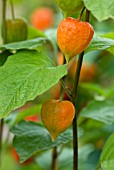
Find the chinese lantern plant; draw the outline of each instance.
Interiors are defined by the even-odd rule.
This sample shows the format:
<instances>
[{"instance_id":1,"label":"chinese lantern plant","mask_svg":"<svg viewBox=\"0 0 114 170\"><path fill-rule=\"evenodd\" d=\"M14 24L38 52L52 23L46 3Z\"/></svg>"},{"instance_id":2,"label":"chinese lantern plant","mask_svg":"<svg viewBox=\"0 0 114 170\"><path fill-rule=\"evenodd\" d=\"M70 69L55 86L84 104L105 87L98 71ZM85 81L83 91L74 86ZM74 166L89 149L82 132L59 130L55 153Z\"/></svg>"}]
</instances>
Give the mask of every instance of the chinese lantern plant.
<instances>
[{"instance_id":1,"label":"chinese lantern plant","mask_svg":"<svg viewBox=\"0 0 114 170\"><path fill-rule=\"evenodd\" d=\"M68 64L70 60L77 55L79 55L79 58L76 70L75 71L75 76L73 84L70 101L74 104L75 108L77 107L76 105L77 91L80 74L83 58L84 54L84 50L87 48L90 43L92 39L94 34L94 30L92 26L88 23L89 19L89 14L90 14L88 10L86 12L86 19L85 21L81 21L81 18L85 8L83 8L81 13L78 19L73 18L69 17L62 20L58 26L57 31L57 42L60 49L62 51L65 56L67 62ZM74 116L73 123L73 149L74 153L73 162L73 169L76 170L78 169L78 143L77 124L77 112ZM61 4L62 6L62 1Z\"/></svg>"},{"instance_id":2,"label":"chinese lantern plant","mask_svg":"<svg viewBox=\"0 0 114 170\"><path fill-rule=\"evenodd\" d=\"M81 56L79 56L79 60L76 73L76 77L74 81L74 84L72 89L72 93L70 99L72 101L62 100L64 101L54 100L50 100L45 102L42 106L41 113L41 117L45 127L46 127L49 132L51 136L53 142L57 137L57 136L66 130L72 123L73 121L73 134L74 146L73 144L74 152L74 170L77 170L78 166L78 160L77 149L78 151L77 142L77 126L76 121L77 123L75 111L76 103L77 102L75 102L77 94L76 92L77 90L80 73L83 56L83 52L88 46L91 41L94 34L94 30L92 26L87 22L82 22L81 19L82 12L80 16L78 19L76 19L69 17L65 19L62 20L59 25L57 31L57 42L60 49L66 57L66 61L68 62L74 57L79 54L81 54Z\"/></svg>"},{"instance_id":3,"label":"chinese lantern plant","mask_svg":"<svg viewBox=\"0 0 114 170\"><path fill-rule=\"evenodd\" d=\"M5 21L6 27L6 43L17 42L22 41L27 39L28 29L27 23L24 19L20 18L15 18L17 19L8 19ZM2 34L3 36L4 39L4 34Z\"/></svg>"},{"instance_id":4,"label":"chinese lantern plant","mask_svg":"<svg viewBox=\"0 0 114 170\"><path fill-rule=\"evenodd\" d=\"M80 60L81 56L79 58L76 75L77 75L73 85L72 91L71 91L69 101L67 100L51 100L47 101L42 105L41 114L42 120L45 126L49 132L52 138L52 142L50 147L54 146L53 144L56 138L63 132L69 128L73 121L73 133L75 137L74 138L74 145L75 145L77 141L76 137L77 133L74 133L77 128L76 122L76 118L77 114L75 110L76 106L76 102L77 88L79 79L81 64ZM64 54L68 62L74 57L79 54L83 52L88 46L93 36L94 32L93 27L87 22L83 22L82 23L81 18L77 19L72 18L68 17L68 18L62 20L58 27L57 32L57 39L58 45L60 49ZM23 33L21 34L20 23L16 25L17 19L12 19L14 20L8 21L6 19L6 43L23 40L24 39L19 39ZM71 1L63 1L64 4L63 7L66 7L63 9L66 13L65 9L69 11L72 13L82 8L84 3L80 0L77 1ZM40 77L40 81L42 81L44 75L47 79L45 80L50 82L50 77L48 78L47 74L45 72L41 78L38 74L36 75ZM24 36L22 36L25 40L27 31L26 27L23 27L25 32L24 31ZM36 27L39 29L46 29L50 27L47 27L43 28L42 23L41 24L42 27ZM27 91L29 94L29 85L30 87L32 86L28 84ZM29 62L28 67L33 66L31 65L35 63L30 64ZM78 150L78 146L74 146L74 148ZM78 166L77 162L75 160L75 166ZM31 119L35 121L34 117L28 119L31 120ZM62 5L62 1L56 1L58 2ZM46 82L47 84L43 84L45 87L49 83L47 82ZM39 15L43 17L43 13L39 13L41 14ZM12 30L11 34L7 31ZM18 30L19 27L19 31L17 31L17 36L16 35L16 30ZM37 15L36 14L35 22L36 21ZM63 63L65 61L63 61L59 63ZM74 170L78 170L75 167ZM35 67L36 68L37 67L37 63ZM52 72L50 72L50 76L51 75ZM35 81L37 82L37 77ZM64 91L66 90L64 86ZM48 67L48 64L45 66ZM37 88L34 89L37 91ZM78 159L78 154L77 157L76 159ZM50 23L46 21L48 24ZM30 82L32 81L30 78ZM41 21L43 21L42 18ZM27 74L28 76L28 71ZM29 100L31 99L30 97Z\"/></svg>"},{"instance_id":5,"label":"chinese lantern plant","mask_svg":"<svg viewBox=\"0 0 114 170\"><path fill-rule=\"evenodd\" d=\"M26 20L22 18L17 18L15 17L14 8L12 0L10 0L11 14L12 18L11 19L7 18L6 20L6 4L7 0L6 0L4 1L3 2L3 18L2 29L2 33L3 43L7 43L5 44L9 43L23 41L27 39L28 33L28 26Z\"/></svg>"},{"instance_id":6,"label":"chinese lantern plant","mask_svg":"<svg viewBox=\"0 0 114 170\"><path fill-rule=\"evenodd\" d=\"M75 109L73 105L70 101L64 100L65 101L53 100L48 100L50 101L46 101L43 105L41 111L41 117L44 124L46 128L47 128L51 135L52 139L52 141L54 141L58 135L65 131L71 124L73 120L75 113Z\"/></svg>"},{"instance_id":7,"label":"chinese lantern plant","mask_svg":"<svg viewBox=\"0 0 114 170\"><path fill-rule=\"evenodd\" d=\"M88 46L91 41L94 34L94 30L93 28L88 22L84 22L80 21L80 18L78 19L73 18L69 17L67 19L63 19L60 23L57 30L57 39L58 45L61 50L64 54L66 58L67 62L68 61L72 58L84 51Z\"/></svg>"}]
</instances>

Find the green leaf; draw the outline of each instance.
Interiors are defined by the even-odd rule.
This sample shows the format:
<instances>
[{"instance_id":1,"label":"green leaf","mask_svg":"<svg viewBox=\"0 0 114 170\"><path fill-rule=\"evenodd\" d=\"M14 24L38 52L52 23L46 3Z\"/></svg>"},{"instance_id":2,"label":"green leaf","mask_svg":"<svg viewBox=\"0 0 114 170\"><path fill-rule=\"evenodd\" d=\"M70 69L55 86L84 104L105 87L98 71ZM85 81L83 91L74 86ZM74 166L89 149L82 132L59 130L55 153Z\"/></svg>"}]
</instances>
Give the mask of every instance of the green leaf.
<instances>
[{"instance_id":1,"label":"green leaf","mask_svg":"<svg viewBox=\"0 0 114 170\"><path fill-rule=\"evenodd\" d=\"M69 129L57 137L57 139L53 142L52 143L51 137L48 131L42 126L37 123L31 122L27 122L23 121L21 122L12 128L14 129L10 130L15 134L14 141L13 139L13 144L20 157L20 161L21 163L23 162L36 153L36 152L44 150L49 149L62 143L63 144L67 143L72 140L72 128Z\"/></svg>"},{"instance_id":2,"label":"green leaf","mask_svg":"<svg viewBox=\"0 0 114 170\"><path fill-rule=\"evenodd\" d=\"M94 50L105 50L111 47L114 47L114 40L107 38L98 37L94 36L89 46L85 52L87 53Z\"/></svg>"},{"instance_id":3,"label":"green leaf","mask_svg":"<svg viewBox=\"0 0 114 170\"><path fill-rule=\"evenodd\" d=\"M114 134L112 134L108 139L105 144L100 157L100 162L101 166L103 169L104 170L113 170L114 168Z\"/></svg>"},{"instance_id":4,"label":"green leaf","mask_svg":"<svg viewBox=\"0 0 114 170\"><path fill-rule=\"evenodd\" d=\"M51 87L57 83L61 77L62 77L67 73L67 69L66 65L61 66L57 66L55 67L51 60L45 55L39 52L35 51L28 51L24 50L26 51L20 51L18 52L14 55L10 56L4 66L0 67L0 75L1 79L0 88L0 118L6 117L11 111L12 110L17 108L23 105L26 101L33 100L36 96L41 94L48 90Z\"/></svg>"},{"instance_id":5,"label":"green leaf","mask_svg":"<svg viewBox=\"0 0 114 170\"><path fill-rule=\"evenodd\" d=\"M37 38L29 40L18 42L8 44L0 45L0 50L13 50L28 49L36 49L34 48L39 47L46 43L48 41L48 42L52 42L52 43L54 47L55 48L56 48L56 44L53 37L49 40L47 38L43 38L43 37L41 38ZM106 38L98 37L94 36L89 46L86 51L86 53L91 52L89 51L100 50L105 50L111 47L114 47L114 40L110 39L111 38ZM48 34L48 33L49 32L45 33ZM50 32L51 34L51 31Z\"/></svg>"},{"instance_id":6,"label":"green leaf","mask_svg":"<svg viewBox=\"0 0 114 170\"><path fill-rule=\"evenodd\" d=\"M111 124L114 123L114 103L110 101L92 101L88 103L86 107L87 108L82 109L81 113L80 114L80 118L83 117L84 117L100 121L101 122L103 122L107 124Z\"/></svg>"},{"instance_id":7,"label":"green leaf","mask_svg":"<svg viewBox=\"0 0 114 170\"><path fill-rule=\"evenodd\" d=\"M46 41L50 41L46 38L42 38L44 37L40 38L37 38L29 40L18 42L11 43L2 45L0 45L0 50L7 50L5 49L9 50L13 50L28 49L34 49L39 46L41 46L41 45L46 43Z\"/></svg>"},{"instance_id":8,"label":"green leaf","mask_svg":"<svg viewBox=\"0 0 114 170\"><path fill-rule=\"evenodd\" d=\"M92 1L92 4L90 0L83 0L85 5L88 10L90 10L93 15L97 20L101 22L102 21L110 18L114 19L114 0L109 0L111 1L107 0L103 1L105 0L98 0Z\"/></svg>"}]
</instances>

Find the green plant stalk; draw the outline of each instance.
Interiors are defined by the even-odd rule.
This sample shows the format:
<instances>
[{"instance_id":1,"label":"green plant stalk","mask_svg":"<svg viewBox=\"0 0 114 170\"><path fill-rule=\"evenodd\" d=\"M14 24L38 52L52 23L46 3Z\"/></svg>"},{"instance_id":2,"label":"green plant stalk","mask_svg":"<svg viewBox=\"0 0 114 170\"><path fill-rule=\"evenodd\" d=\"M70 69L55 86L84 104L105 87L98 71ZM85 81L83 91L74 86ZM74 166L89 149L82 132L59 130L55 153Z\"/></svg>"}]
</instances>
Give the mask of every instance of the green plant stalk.
<instances>
[{"instance_id":1,"label":"green plant stalk","mask_svg":"<svg viewBox=\"0 0 114 170\"><path fill-rule=\"evenodd\" d=\"M57 159L58 155L57 151L57 147L54 147L53 150L52 155L52 159L51 170L57 170Z\"/></svg>"},{"instance_id":2,"label":"green plant stalk","mask_svg":"<svg viewBox=\"0 0 114 170\"><path fill-rule=\"evenodd\" d=\"M84 8L82 10L78 19L80 21L82 17L83 13L85 9L85 5Z\"/></svg>"},{"instance_id":3,"label":"green plant stalk","mask_svg":"<svg viewBox=\"0 0 114 170\"><path fill-rule=\"evenodd\" d=\"M14 8L12 0L10 0L11 9L12 19L15 20Z\"/></svg>"},{"instance_id":4,"label":"green plant stalk","mask_svg":"<svg viewBox=\"0 0 114 170\"><path fill-rule=\"evenodd\" d=\"M3 43L4 45L7 41L6 32L7 32L6 28L7 30L6 25L6 21L5 23L6 17L6 1L8 0L2 0L2 23L3 37Z\"/></svg>"},{"instance_id":5,"label":"green plant stalk","mask_svg":"<svg viewBox=\"0 0 114 170\"><path fill-rule=\"evenodd\" d=\"M78 136L77 117L78 113L76 111L75 116L73 120L73 170L78 170ZM84 50L80 55L78 61L78 63L75 75L74 84L72 94L72 100L71 100L75 107L76 109L77 92L79 80L81 68L83 60L84 52ZM86 10L86 16L85 21L88 22L89 22L90 11Z\"/></svg>"},{"instance_id":6,"label":"green plant stalk","mask_svg":"<svg viewBox=\"0 0 114 170\"><path fill-rule=\"evenodd\" d=\"M61 85L64 90L68 96L70 100L72 100L71 95L71 89L66 88L66 86L64 82L64 78L61 78L60 81L61 81Z\"/></svg>"}]
</instances>

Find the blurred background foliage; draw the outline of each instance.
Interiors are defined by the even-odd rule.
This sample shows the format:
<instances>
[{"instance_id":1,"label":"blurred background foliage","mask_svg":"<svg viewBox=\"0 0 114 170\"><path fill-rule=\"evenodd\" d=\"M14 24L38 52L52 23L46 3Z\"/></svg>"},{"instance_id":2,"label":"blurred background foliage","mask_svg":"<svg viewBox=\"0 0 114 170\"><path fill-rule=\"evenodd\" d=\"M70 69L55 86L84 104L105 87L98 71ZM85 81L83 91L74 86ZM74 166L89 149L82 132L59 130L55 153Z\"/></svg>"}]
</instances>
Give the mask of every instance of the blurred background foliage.
<instances>
[{"instance_id":1,"label":"blurred background foliage","mask_svg":"<svg viewBox=\"0 0 114 170\"><path fill-rule=\"evenodd\" d=\"M114 102L114 47L106 51L102 51L96 50L89 53L85 54L84 59L84 63L87 63L83 66L83 70L81 74L81 78L79 86L78 97L79 99L77 109L79 113L87 106L88 111L90 109L89 102L93 100L93 105L92 109L96 111L97 107L95 101L104 101L105 99ZM114 122L108 125L101 121L85 117L82 116L79 120L79 130L80 134L79 143L79 170L95 170L103 147L106 140L111 135L114 130ZM41 7L48 7L52 9L54 13L54 23L52 27L43 31L34 29L30 29L28 40L29 39L40 36L47 36L51 41L55 49L53 54L53 49L48 43L44 51L51 59L55 53L56 58L54 61L54 63L57 59L59 63L64 63L63 55L62 57L59 56L62 60L58 58L58 49L56 42L56 29L58 24L63 17L61 10L57 6L55 0L13 0L14 5L15 9L15 17L24 17L27 21L29 26L31 26L31 16L34 10ZM20 164L17 157L17 153L12 151L11 141L6 148L4 141L3 146L5 150L5 154L3 154L3 161L1 170L46 170L50 169L51 163L52 150L44 151L39 152L41 153L36 153L32 160L26 164ZM40 107L43 101L47 99L52 98L59 99L60 87L59 83L53 87L42 95L37 97L35 100L27 104L21 108L13 112L9 117L5 119L6 123L6 131L19 122L29 116L36 114L38 119L31 120L33 118L27 119L29 120L39 122L42 124L39 114L40 112ZM93 26L95 30L95 35L112 39L114 39L114 21L110 19L102 22L98 22L91 14L90 22ZM70 142L63 146L63 149L58 159L58 164L59 170L72 170L72 143ZM66 79L66 84L70 87L74 78L72 74L74 71L76 67L74 67L74 70L68 74L68 79ZM7 12L7 19L10 15L11 18L10 5L8 1ZM72 15L72 16L76 18L79 16L80 11ZM0 26L2 21L2 16L0 16ZM1 1L0 2L0 8L2 8ZM104 103L101 103L102 108L104 105ZM105 111L101 108L102 113ZM44 45L41 49L44 49ZM38 106L37 103L41 103ZM0 41L2 44L2 39ZM88 80L89 74L90 76ZM6 140L7 143L7 137Z\"/></svg>"}]
</instances>

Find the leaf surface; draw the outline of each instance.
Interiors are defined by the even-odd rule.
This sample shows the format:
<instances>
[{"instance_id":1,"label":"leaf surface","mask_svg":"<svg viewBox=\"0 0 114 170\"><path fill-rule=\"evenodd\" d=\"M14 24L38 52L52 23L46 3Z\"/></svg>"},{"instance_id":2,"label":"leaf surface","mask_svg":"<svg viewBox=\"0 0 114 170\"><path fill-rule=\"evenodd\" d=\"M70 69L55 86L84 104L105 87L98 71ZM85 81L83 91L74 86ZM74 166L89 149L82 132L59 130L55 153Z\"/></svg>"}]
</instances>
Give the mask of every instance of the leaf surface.
<instances>
[{"instance_id":1,"label":"leaf surface","mask_svg":"<svg viewBox=\"0 0 114 170\"><path fill-rule=\"evenodd\" d=\"M44 54L40 52L34 51L29 51L23 50L25 51L20 51L13 55L8 57L8 59L4 65L4 66L0 67L0 75L1 79L0 86L0 118L6 117L11 111L25 104L25 102L31 100L35 99L36 96L41 94L48 90L51 87L57 83L61 77L63 77L67 72L67 70L66 65L60 66L55 66L51 60Z\"/></svg>"}]
</instances>

